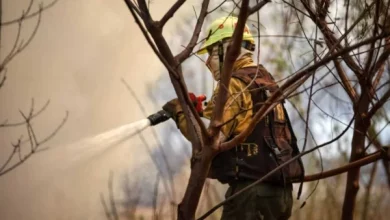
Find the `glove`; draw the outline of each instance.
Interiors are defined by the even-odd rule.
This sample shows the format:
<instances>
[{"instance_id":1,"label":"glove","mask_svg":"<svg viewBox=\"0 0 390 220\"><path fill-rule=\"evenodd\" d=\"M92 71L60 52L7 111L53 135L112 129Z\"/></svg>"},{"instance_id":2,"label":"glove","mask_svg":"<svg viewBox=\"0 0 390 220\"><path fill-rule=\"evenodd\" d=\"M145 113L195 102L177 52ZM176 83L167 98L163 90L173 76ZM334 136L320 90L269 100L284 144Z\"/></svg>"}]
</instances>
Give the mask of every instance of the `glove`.
<instances>
[{"instance_id":1,"label":"glove","mask_svg":"<svg viewBox=\"0 0 390 220\"><path fill-rule=\"evenodd\" d=\"M176 98L177 99L173 99L165 104L162 108L165 111L169 113L174 121L177 122L177 116L180 115L178 114L183 112L183 111L178 99Z\"/></svg>"},{"instance_id":2,"label":"glove","mask_svg":"<svg viewBox=\"0 0 390 220\"><path fill-rule=\"evenodd\" d=\"M203 116L203 101L207 100L205 95L196 96L192 93L189 93L190 100L191 100L197 112L200 116Z\"/></svg>"},{"instance_id":3,"label":"glove","mask_svg":"<svg viewBox=\"0 0 390 220\"><path fill-rule=\"evenodd\" d=\"M177 121L177 116L181 113L183 112L180 104L178 99L176 98L177 99L173 99L165 104L162 108L164 110L170 114L176 123ZM191 100L199 115L202 116L203 114L203 107L202 103L205 99L206 101L206 96L202 95L197 97L192 93L189 93L190 100Z\"/></svg>"}]
</instances>

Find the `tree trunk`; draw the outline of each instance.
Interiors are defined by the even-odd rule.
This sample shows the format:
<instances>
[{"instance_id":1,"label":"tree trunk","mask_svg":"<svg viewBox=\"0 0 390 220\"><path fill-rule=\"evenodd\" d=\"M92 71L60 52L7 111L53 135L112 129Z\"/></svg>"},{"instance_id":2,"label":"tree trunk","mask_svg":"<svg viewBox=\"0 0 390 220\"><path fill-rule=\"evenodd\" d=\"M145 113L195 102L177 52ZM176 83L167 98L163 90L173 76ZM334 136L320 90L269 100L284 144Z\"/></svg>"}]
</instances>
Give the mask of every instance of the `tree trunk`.
<instances>
[{"instance_id":1,"label":"tree trunk","mask_svg":"<svg viewBox=\"0 0 390 220\"><path fill-rule=\"evenodd\" d=\"M370 176L369 182L366 187L366 191L364 199L363 207L362 220L364 220L368 219L368 213L370 208L369 205L370 201L370 197L372 186L374 182L375 177L377 169L378 162L375 162L372 169Z\"/></svg>"},{"instance_id":2,"label":"tree trunk","mask_svg":"<svg viewBox=\"0 0 390 220\"><path fill-rule=\"evenodd\" d=\"M204 147L201 153L200 158L195 158L192 165L190 177L187 186L184 197L182 201L179 205L178 212L178 220L191 220L195 219L195 214L198 204L202 190L210 168L213 157L215 155L215 151L209 145Z\"/></svg>"},{"instance_id":3,"label":"tree trunk","mask_svg":"<svg viewBox=\"0 0 390 220\"><path fill-rule=\"evenodd\" d=\"M367 89L362 89L362 96L355 108L356 117L352 142L352 148L350 158L350 163L363 157L364 157L365 139L365 135L367 132L370 123L365 116L367 115L370 99ZM352 220L355 208L356 198L359 188L360 171L360 167L349 171L347 177L347 181L342 213L342 220Z\"/></svg>"}]
</instances>

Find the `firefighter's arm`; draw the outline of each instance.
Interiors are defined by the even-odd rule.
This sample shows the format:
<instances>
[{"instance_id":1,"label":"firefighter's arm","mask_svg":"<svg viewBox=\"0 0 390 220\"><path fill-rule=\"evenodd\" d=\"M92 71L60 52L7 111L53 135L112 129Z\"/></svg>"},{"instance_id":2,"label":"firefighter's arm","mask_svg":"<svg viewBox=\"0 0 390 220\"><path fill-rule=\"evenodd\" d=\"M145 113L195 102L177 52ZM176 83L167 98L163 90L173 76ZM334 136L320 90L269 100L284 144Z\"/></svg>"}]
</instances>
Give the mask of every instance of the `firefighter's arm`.
<instances>
[{"instance_id":1,"label":"firefighter's arm","mask_svg":"<svg viewBox=\"0 0 390 220\"><path fill-rule=\"evenodd\" d=\"M163 107L163 109L171 115L171 117L175 122L177 126L180 130L183 135L189 140L189 134L187 124L184 113L178 99L173 99L165 104Z\"/></svg>"},{"instance_id":2,"label":"firefighter's arm","mask_svg":"<svg viewBox=\"0 0 390 220\"><path fill-rule=\"evenodd\" d=\"M250 93L243 82L235 78L232 78L228 90L228 99L225 105L222 120L223 125L221 130L225 137L229 137L232 135L236 135L246 129L250 121L252 114L252 102L251 98ZM219 87L218 85L214 92L203 113L203 117L209 120L211 119L212 113L215 106L215 100L218 95ZM187 122L183 113L182 112L177 115L176 120L178 127L184 136L188 139L189 135L187 126Z\"/></svg>"}]
</instances>

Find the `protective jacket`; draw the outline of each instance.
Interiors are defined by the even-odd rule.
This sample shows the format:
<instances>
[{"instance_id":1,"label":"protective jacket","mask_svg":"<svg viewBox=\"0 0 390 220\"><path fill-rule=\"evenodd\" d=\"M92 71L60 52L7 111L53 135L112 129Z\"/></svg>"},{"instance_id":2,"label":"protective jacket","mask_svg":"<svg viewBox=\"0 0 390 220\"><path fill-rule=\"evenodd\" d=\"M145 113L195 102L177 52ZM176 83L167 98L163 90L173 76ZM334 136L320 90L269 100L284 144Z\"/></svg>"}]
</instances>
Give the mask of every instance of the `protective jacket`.
<instances>
[{"instance_id":1,"label":"protective jacket","mask_svg":"<svg viewBox=\"0 0 390 220\"><path fill-rule=\"evenodd\" d=\"M227 151L219 153L213 160L209 175L209 177L217 179L222 183L229 183L236 180L256 180L262 177L275 168L299 153L296 138L293 131L286 111L281 101L266 117L257 124L252 132L243 143ZM269 96L279 88L270 73L261 65L257 67L247 67L236 70L231 77L238 79L247 85L250 92L253 105L253 117ZM266 179L265 182L269 182L275 184L285 184L292 179L301 179L304 175L304 168L300 159L291 163L283 169ZM234 136L228 137L233 138Z\"/></svg>"}]
</instances>

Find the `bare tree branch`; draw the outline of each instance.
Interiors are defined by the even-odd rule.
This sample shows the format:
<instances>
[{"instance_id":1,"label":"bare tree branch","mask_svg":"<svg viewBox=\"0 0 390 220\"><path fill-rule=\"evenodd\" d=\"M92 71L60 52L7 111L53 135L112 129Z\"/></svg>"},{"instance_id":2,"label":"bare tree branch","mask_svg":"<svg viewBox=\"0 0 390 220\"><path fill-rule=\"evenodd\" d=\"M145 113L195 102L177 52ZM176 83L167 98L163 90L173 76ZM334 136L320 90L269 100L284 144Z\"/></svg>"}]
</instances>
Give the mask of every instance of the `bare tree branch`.
<instances>
[{"instance_id":1,"label":"bare tree branch","mask_svg":"<svg viewBox=\"0 0 390 220\"><path fill-rule=\"evenodd\" d=\"M366 187L366 192L364 198L364 206L362 214L362 218L363 220L367 219L369 206L370 198L371 189L372 189L376 173L377 169L377 164L378 166L377 160L374 164L370 174L369 181L369 182Z\"/></svg>"},{"instance_id":2,"label":"bare tree branch","mask_svg":"<svg viewBox=\"0 0 390 220\"><path fill-rule=\"evenodd\" d=\"M186 120L193 123L188 123L188 130L190 134L191 138L191 143L195 146L202 146L202 141L201 134L207 134L206 129L190 99L188 95L188 91L183 78L182 73L181 67L174 57L166 41L162 35L162 30L158 27L157 23L153 21L151 17L144 1L140 0L138 2L143 15L143 20L147 30L151 35L159 51L163 56L167 62L166 66L169 71L170 78L177 95L180 103L183 109ZM125 0L129 9L134 17L135 13L133 11L134 4L129 0ZM136 22L143 31L144 29L140 22ZM145 30L145 35L147 35ZM137 20L135 15L134 19L135 18Z\"/></svg>"},{"instance_id":3,"label":"bare tree branch","mask_svg":"<svg viewBox=\"0 0 390 220\"><path fill-rule=\"evenodd\" d=\"M375 113L387 102L390 97L390 89L385 92L385 93L379 100L370 110L366 117L368 118L372 118Z\"/></svg>"},{"instance_id":4,"label":"bare tree branch","mask_svg":"<svg viewBox=\"0 0 390 220\"><path fill-rule=\"evenodd\" d=\"M336 47L336 51L340 50L344 49L343 48L338 42L336 38L332 32L327 25L327 22L323 19L318 19L318 17L309 4L306 0L301 0L302 3L308 12L313 22L319 27L323 34L326 40L326 43L331 47L329 48ZM343 54L343 57L344 61L353 72L358 76L362 75L362 71L361 69L348 54ZM356 23L362 19L363 19L365 15L369 12L374 3L371 4L371 5L364 10L356 21L355 23Z\"/></svg>"},{"instance_id":5,"label":"bare tree branch","mask_svg":"<svg viewBox=\"0 0 390 220\"><path fill-rule=\"evenodd\" d=\"M66 112L66 116L64 117L62 121L53 132L46 137L39 141L35 134L34 130L31 124L31 118L33 114L29 114L27 118L24 114L23 116L25 119L25 123L27 128L27 132L29 135L28 142L30 143L31 149L27 154L22 156L20 150L23 143L22 142L22 138L18 138L17 144L12 144L13 146L13 150L3 165L1 165L0 172L0 176L4 175L8 173L22 164L35 153L41 150L46 149L49 147L43 148L41 148L43 144L44 144L56 135L61 128L62 128L66 121L68 117L68 112ZM19 155L19 160L10 166L9 165L17 152Z\"/></svg>"},{"instance_id":6,"label":"bare tree branch","mask_svg":"<svg viewBox=\"0 0 390 220\"><path fill-rule=\"evenodd\" d=\"M1 23L1 26L5 26L14 24L32 18L36 16L40 16L41 12L46 10L54 6L59 0L54 0L50 3L44 6L43 5L36 11L30 14L29 13L33 0L31 0L28 8L27 13L26 13L22 16L18 18L17 18L4 22Z\"/></svg>"},{"instance_id":7,"label":"bare tree branch","mask_svg":"<svg viewBox=\"0 0 390 220\"><path fill-rule=\"evenodd\" d=\"M243 37L243 33L246 22L248 15L248 7L249 1L243 0L242 3L240 12L238 17L238 21L232 37L232 41L230 46L227 50L222 70L221 75L220 85L216 102L211 119L210 126L210 136L217 138L221 128L219 124L223 123L222 120L223 113L228 94L225 88L229 87L232 71L233 65L237 57L238 57L241 46L240 47Z\"/></svg>"},{"instance_id":8,"label":"bare tree branch","mask_svg":"<svg viewBox=\"0 0 390 220\"><path fill-rule=\"evenodd\" d=\"M30 121L41 114L42 112L46 110L46 109L50 103L50 100L48 100L38 111L34 113L34 110L31 114L31 111L30 111L31 115L29 118ZM11 127L23 125L27 122L25 120L20 122L8 123L6 119L5 121L0 124L0 128L3 127ZM33 107L34 99L32 99L32 105L29 110L33 109Z\"/></svg>"},{"instance_id":9,"label":"bare tree branch","mask_svg":"<svg viewBox=\"0 0 390 220\"><path fill-rule=\"evenodd\" d=\"M158 220L159 217L158 212L157 205L158 207L158 191L159 187L160 175L161 174L157 173L156 178L154 191L153 196L153 218L154 220Z\"/></svg>"},{"instance_id":10,"label":"bare tree branch","mask_svg":"<svg viewBox=\"0 0 390 220\"><path fill-rule=\"evenodd\" d=\"M112 220L111 215L110 213L104 197L104 194L102 193L100 193L100 199L105 213L107 220Z\"/></svg>"},{"instance_id":11,"label":"bare tree branch","mask_svg":"<svg viewBox=\"0 0 390 220\"><path fill-rule=\"evenodd\" d=\"M207 12L207 14L211 14L212 13L218 9L221 8L222 5L226 2L228 1L226 0L223 1L213 9Z\"/></svg>"},{"instance_id":12,"label":"bare tree branch","mask_svg":"<svg viewBox=\"0 0 390 220\"><path fill-rule=\"evenodd\" d=\"M21 41L19 45L19 40L21 32L23 19L19 21L19 24L17 37L15 41L14 46L11 51L2 62L0 65L4 68L12 59L26 48L31 42L35 36L37 32L41 21L41 16L42 8L40 5L40 10L39 10L37 22L34 29L32 33L26 42Z\"/></svg>"},{"instance_id":13,"label":"bare tree branch","mask_svg":"<svg viewBox=\"0 0 390 220\"><path fill-rule=\"evenodd\" d=\"M10 143L13 148L11 152L6 159L0 166L0 176L7 174L22 164L35 153L44 149L43 145L48 141L55 136L65 123L68 117L68 111L66 114L61 123L56 127L52 133L42 139L38 138L32 126L32 120L43 112L48 106L50 102L49 99L37 112L34 107L34 99L32 99L30 109L27 115L20 110L19 111L24 121L13 123L8 123L6 119L0 124L0 128L15 127L25 125L28 138L24 141L22 136L17 140L16 144ZM27 47L32 41L36 35L41 21L42 12L47 9L53 6L58 0L53 1L49 4L45 5L39 4L39 8L37 11L30 13L34 4L34 0L30 0L26 9L21 14L19 18L7 22L3 22L2 1L0 1L0 35L1 35L3 26L16 24L18 25L14 43L10 51L0 63L0 75L2 75L0 82L0 88L4 85L7 74L7 64ZM37 17L36 24L26 42L21 38L22 28L27 19ZM25 154L22 153L22 147L25 144L29 144L30 150ZM1 42L1 36L0 37L0 44Z\"/></svg>"},{"instance_id":14,"label":"bare tree branch","mask_svg":"<svg viewBox=\"0 0 390 220\"><path fill-rule=\"evenodd\" d=\"M175 58L179 63L185 62L183 61L188 58L193 50L194 47L196 46L199 36L202 27L206 16L207 16L207 9L209 4L209 0L204 0L202 3L201 11L197 20L196 27L195 25L194 31L191 38L189 43L185 49L177 55L176 54Z\"/></svg>"},{"instance_id":15,"label":"bare tree branch","mask_svg":"<svg viewBox=\"0 0 390 220\"><path fill-rule=\"evenodd\" d=\"M375 3L375 13L373 23L374 28L373 29L373 36L375 36L378 32L378 25L380 9L381 6L380 1L382 0L376 0ZM372 59L373 59L374 51L375 50L370 50L372 51L368 52L366 64L364 70L365 73L369 75L371 75L374 73L369 73L369 68L370 70ZM371 44L371 48L374 48L375 46L375 42L372 42Z\"/></svg>"},{"instance_id":16,"label":"bare tree branch","mask_svg":"<svg viewBox=\"0 0 390 220\"><path fill-rule=\"evenodd\" d=\"M171 189L170 200L171 203L175 203L176 194L175 191L175 187L173 177L173 171L168 161L167 153L165 151L162 146L161 141L160 141L156 132L155 129L152 129L153 136L156 142L157 142L162 153L162 157L167 170L170 182ZM138 98L134 91L126 81L122 78L122 81L128 90L136 101L146 119L147 116L146 110L142 103ZM161 176L163 177L163 173L162 172L159 168L160 167L157 162L158 161L154 161L154 159L151 154L150 148L148 147L147 148L148 152L152 159L155 164L156 168L158 169ZM169 192L168 188L166 192ZM146 142L146 146L149 146L148 145Z\"/></svg>"},{"instance_id":17,"label":"bare tree branch","mask_svg":"<svg viewBox=\"0 0 390 220\"><path fill-rule=\"evenodd\" d=\"M111 210L112 210L113 220L119 220L119 217L117 211L114 195L113 188L113 173L114 172L110 171L108 185L109 191L109 195Z\"/></svg>"},{"instance_id":18,"label":"bare tree branch","mask_svg":"<svg viewBox=\"0 0 390 220\"><path fill-rule=\"evenodd\" d=\"M0 0L0 24L2 23L3 17L2 19L3 15L3 4L2 0ZM2 25L0 25L0 46L2 42L2 35L1 37L2 33ZM3 84L3 80L0 84L0 89ZM0 75L2 71L2 70L0 67ZM5 78L5 75L4 76Z\"/></svg>"},{"instance_id":19,"label":"bare tree branch","mask_svg":"<svg viewBox=\"0 0 390 220\"><path fill-rule=\"evenodd\" d=\"M249 8L249 15L250 15L258 11L264 6L268 3L272 1L270 0L264 0L258 3L254 6Z\"/></svg>"},{"instance_id":20,"label":"bare tree branch","mask_svg":"<svg viewBox=\"0 0 390 220\"><path fill-rule=\"evenodd\" d=\"M335 60L333 60L335 66L338 74L339 75L346 92L350 98L352 102L352 103L356 103L358 101L358 97L356 91L351 85L343 68L340 63L336 58Z\"/></svg>"},{"instance_id":21,"label":"bare tree branch","mask_svg":"<svg viewBox=\"0 0 390 220\"><path fill-rule=\"evenodd\" d=\"M259 121L263 119L266 114L277 104L277 100L287 97L283 93L298 81L302 80L299 84L300 85L305 81L302 81L312 74L313 71L334 59L336 57L360 47L366 44L368 44L377 39L383 38L385 35L379 35L381 36L374 37L360 42L337 52L331 56L327 56L321 60L316 64L312 65L297 73L283 84L269 99L268 97L267 103L262 107L260 109L253 117L253 119L246 130L241 133L233 138L232 140L222 143L220 147L224 150L234 147L237 143L241 143L253 130L255 126Z\"/></svg>"},{"instance_id":22,"label":"bare tree branch","mask_svg":"<svg viewBox=\"0 0 390 220\"><path fill-rule=\"evenodd\" d=\"M131 13L133 17L140 29L147 41L150 46L156 55L164 65L166 68L173 72L175 72L170 66L164 57L162 56L157 48L148 34L146 29L145 29L137 15L134 13L135 9L139 9L130 1L132 0L125 0L125 2Z\"/></svg>"},{"instance_id":23,"label":"bare tree branch","mask_svg":"<svg viewBox=\"0 0 390 220\"><path fill-rule=\"evenodd\" d=\"M7 69L5 68L3 73L3 68L2 70L0 66L0 75L3 74L2 79L0 81L0 89L1 89L5 82L7 78L7 74L6 76L7 73Z\"/></svg>"},{"instance_id":24,"label":"bare tree branch","mask_svg":"<svg viewBox=\"0 0 390 220\"><path fill-rule=\"evenodd\" d=\"M109 172L108 187L108 197L110 208L110 210L108 207L105 200L104 195L103 193L100 193L100 199L104 209L107 220L119 220L119 218L113 190L113 172L111 171Z\"/></svg>"},{"instance_id":25,"label":"bare tree branch","mask_svg":"<svg viewBox=\"0 0 390 220\"><path fill-rule=\"evenodd\" d=\"M389 58L390 54L390 37L386 38L386 43L384 51L382 53L379 57L377 61L373 66L372 71L372 73L374 73L378 72L382 65L384 65L388 58Z\"/></svg>"},{"instance_id":26,"label":"bare tree branch","mask_svg":"<svg viewBox=\"0 0 390 220\"><path fill-rule=\"evenodd\" d=\"M339 167L335 169L323 172L316 174L308 175L304 177L304 182L314 181L318 180L341 174L355 168L367 165L380 159L386 158L386 155L382 152L384 151L378 151L374 153L373 153L353 162L349 163L346 165ZM293 182L299 182L299 180L293 180Z\"/></svg>"},{"instance_id":27,"label":"bare tree branch","mask_svg":"<svg viewBox=\"0 0 390 220\"><path fill-rule=\"evenodd\" d=\"M162 18L159 23L160 28L163 28L166 23L169 19L173 17L177 10L184 4L186 0L177 0L173 5Z\"/></svg>"}]
</instances>

